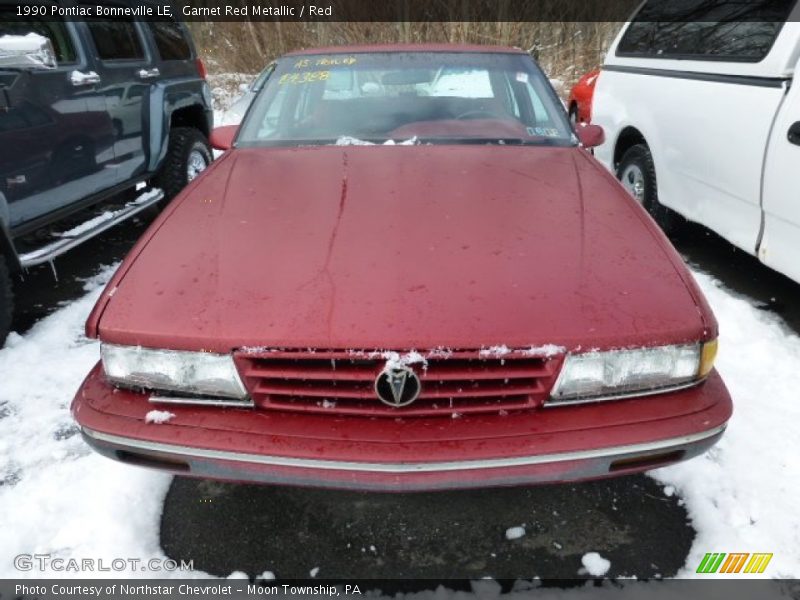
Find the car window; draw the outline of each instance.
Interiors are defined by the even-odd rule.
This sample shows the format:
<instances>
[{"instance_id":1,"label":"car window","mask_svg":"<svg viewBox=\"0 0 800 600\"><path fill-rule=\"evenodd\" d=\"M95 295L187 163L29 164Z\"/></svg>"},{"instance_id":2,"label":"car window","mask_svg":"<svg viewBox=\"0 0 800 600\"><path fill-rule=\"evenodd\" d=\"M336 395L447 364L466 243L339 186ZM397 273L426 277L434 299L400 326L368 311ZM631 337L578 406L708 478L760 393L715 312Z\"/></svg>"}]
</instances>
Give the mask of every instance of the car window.
<instances>
[{"instance_id":1,"label":"car window","mask_svg":"<svg viewBox=\"0 0 800 600\"><path fill-rule=\"evenodd\" d=\"M115 20L87 19L87 24L100 59L105 61L142 59L146 56L133 20Z\"/></svg>"},{"instance_id":2,"label":"car window","mask_svg":"<svg viewBox=\"0 0 800 600\"><path fill-rule=\"evenodd\" d=\"M626 31L618 46L617 56L642 56L650 58L677 58L705 60L723 60L749 62L758 62L768 54L796 0L759 0L747 2L710 2L706 0L649 0L638 13Z\"/></svg>"},{"instance_id":3,"label":"car window","mask_svg":"<svg viewBox=\"0 0 800 600\"><path fill-rule=\"evenodd\" d=\"M391 140L415 139L429 143L522 143L573 144L574 140L562 106L547 80L528 55L516 53L383 52L348 55L309 55L279 59L275 71L256 98L242 125L237 141L237 145L298 145L359 142L382 143Z\"/></svg>"},{"instance_id":4,"label":"car window","mask_svg":"<svg viewBox=\"0 0 800 600\"><path fill-rule=\"evenodd\" d=\"M64 22L56 18L52 20L45 21L33 16L17 17L15 8L10 6L2 6L0 10L0 36L8 35L23 36L33 33L48 38L53 48L58 64L68 64L76 62L76 51L71 37Z\"/></svg>"},{"instance_id":5,"label":"car window","mask_svg":"<svg viewBox=\"0 0 800 600\"><path fill-rule=\"evenodd\" d=\"M162 60L166 61L171 60L186 60L191 59L191 49L183 30L178 23L171 21L156 21L149 23L157 49Z\"/></svg>"}]
</instances>

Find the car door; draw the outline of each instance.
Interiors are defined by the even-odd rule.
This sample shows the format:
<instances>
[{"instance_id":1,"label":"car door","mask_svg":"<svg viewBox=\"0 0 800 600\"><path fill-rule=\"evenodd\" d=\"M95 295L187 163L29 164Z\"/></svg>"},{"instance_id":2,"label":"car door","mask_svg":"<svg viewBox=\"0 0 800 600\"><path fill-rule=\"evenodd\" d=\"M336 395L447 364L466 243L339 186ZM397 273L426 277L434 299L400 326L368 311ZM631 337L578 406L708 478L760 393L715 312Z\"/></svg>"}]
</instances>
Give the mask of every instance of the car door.
<instances>
[{"instance_id":1,"label":"car door","mask_svg":"<svg viewBox=\"0 0 800 600\"><path fill-rule=\"evenodd\" d=\"M800 187L797 182L797 169L800 164L800 85L790 85L774 124L766 156L763 193L763 236L759 247L758 256L763 263L800 282ZM800 67L799 61L794 71L796 76Z\"/></svg>"},{"instance_id":2,"label":"car door","mask_svg":"<svg viewBox=\"0 0 800 600\"><path fill-rule=\"evenodd\" d=\"M82 49L75 25L55 17L18 16L15 6L0 7L0 35L23 36L34 34L47 38L52 46L56 60L55 67L0 68L0 78L5 86L9 106L0 112L0 191L8 204L9 224L12 229L32 226L55 211L64 209L108 185L109 181L105 167L114 160L110 119L105 109L105 101L98 91L92 61Z\"/></svg>"},{"instance_id":3,"label":"car door","mask_svg":"<svg viewBox=\"0 0 800 600\"><path fill-rule=\"evenodd\" d=\"M159 71L155 64L155 60L146 43L143 25L131 18L89 18L85 23L86 33L100 68L101 82L99 89L105 98L106 108L111 117L114 141L114 174L118 183L130 180L145 172L147 147L146 138L151 83L159 77ZM114 4L103 3L108 6L119 6Z\"/></svg>"}]
</instances>

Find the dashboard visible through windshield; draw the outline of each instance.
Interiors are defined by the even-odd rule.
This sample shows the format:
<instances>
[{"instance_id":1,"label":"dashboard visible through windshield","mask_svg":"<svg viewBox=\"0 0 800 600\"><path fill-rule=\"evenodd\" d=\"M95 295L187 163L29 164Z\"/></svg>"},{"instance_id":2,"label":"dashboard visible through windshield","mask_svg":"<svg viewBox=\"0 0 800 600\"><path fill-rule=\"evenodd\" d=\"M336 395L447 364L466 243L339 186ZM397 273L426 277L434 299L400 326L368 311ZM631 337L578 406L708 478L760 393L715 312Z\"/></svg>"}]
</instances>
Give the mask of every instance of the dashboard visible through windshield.
<instances>
[{"instance_id":1,"label":"dashboard visible through windshield","mask_svg":"<svg viewBox=\"0 0 800 600\"><path fill-rule=\"evenodd\" d=\"M430 52L383 52L373 53L296 55L279 60L274 71L256 98L239 132L237 146L410 143L480 143L572 145L575 141L562 106L546 78L526 54Z\"/></svg>"}]
</instances>

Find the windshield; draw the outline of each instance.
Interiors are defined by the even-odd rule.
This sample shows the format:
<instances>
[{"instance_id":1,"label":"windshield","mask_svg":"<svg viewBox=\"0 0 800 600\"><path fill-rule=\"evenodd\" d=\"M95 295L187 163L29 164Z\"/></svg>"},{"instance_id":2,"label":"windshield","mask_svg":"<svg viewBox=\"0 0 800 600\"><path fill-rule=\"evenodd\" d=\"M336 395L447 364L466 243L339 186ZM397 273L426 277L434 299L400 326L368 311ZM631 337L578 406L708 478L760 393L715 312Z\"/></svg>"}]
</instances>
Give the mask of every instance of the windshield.
<instances>
[{"instance_id":1,"label":"windshield","mask_svg":"<svg viewBox=\"0 0 800 600\"><path fill-rule=\"evenodd\" d=\"M410 52L300 55L278 60L276 69L256 98L238 133L236 146L384 143L503 143L572 145L575 141L562 106L548 81L530 58L523 54Z\"/></svg>"}]
</instances>

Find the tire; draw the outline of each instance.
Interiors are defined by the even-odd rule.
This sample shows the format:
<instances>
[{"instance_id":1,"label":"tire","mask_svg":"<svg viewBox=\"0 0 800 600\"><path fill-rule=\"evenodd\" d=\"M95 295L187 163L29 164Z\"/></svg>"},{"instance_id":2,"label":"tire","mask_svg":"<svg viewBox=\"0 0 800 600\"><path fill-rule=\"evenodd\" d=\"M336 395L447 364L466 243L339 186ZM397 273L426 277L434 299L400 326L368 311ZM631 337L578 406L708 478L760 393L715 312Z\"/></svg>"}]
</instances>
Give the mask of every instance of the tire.
<instances>
[{"instance_id":1,"label":"tire","mask_svg":"<svg viewBox=\"0 0 800 600\"><path fill-rule=\"evenodd\" d=\"M201 171L213 161L210 145L204 135L197 129L190 127L175 127L170 131L167 153L160 171L152 181L153 186L163 189L167 201L173 198ZM196 160L199 156L206 164L192 175L191 170L192 161Z\"/></svg>"},{"instance_id":2,"label":"tire","mask_svg":"<svg viewBox=\"0 0 800 600\"><path fill-rule=\"evenodd\" d=\"M3 345L9 332L11 325L13 306L13 299L10 273L5 258L0 254L0 348Z\"/></svg>"},{"instance_id":3,"label":"tire","mask_svg":"<svg viewBox=\"0 0 800 600\"><path fill-rule=\"evenodd\" d=\"M673 233L679 225L681 220L679 215L659 202L658 198L656 174L653 159L648 147L643 144L637 144L628 149L623 155L617 168L617 177L623 185L631 194L647 211L665 233Z\"/></svg>"}]
</instances>

